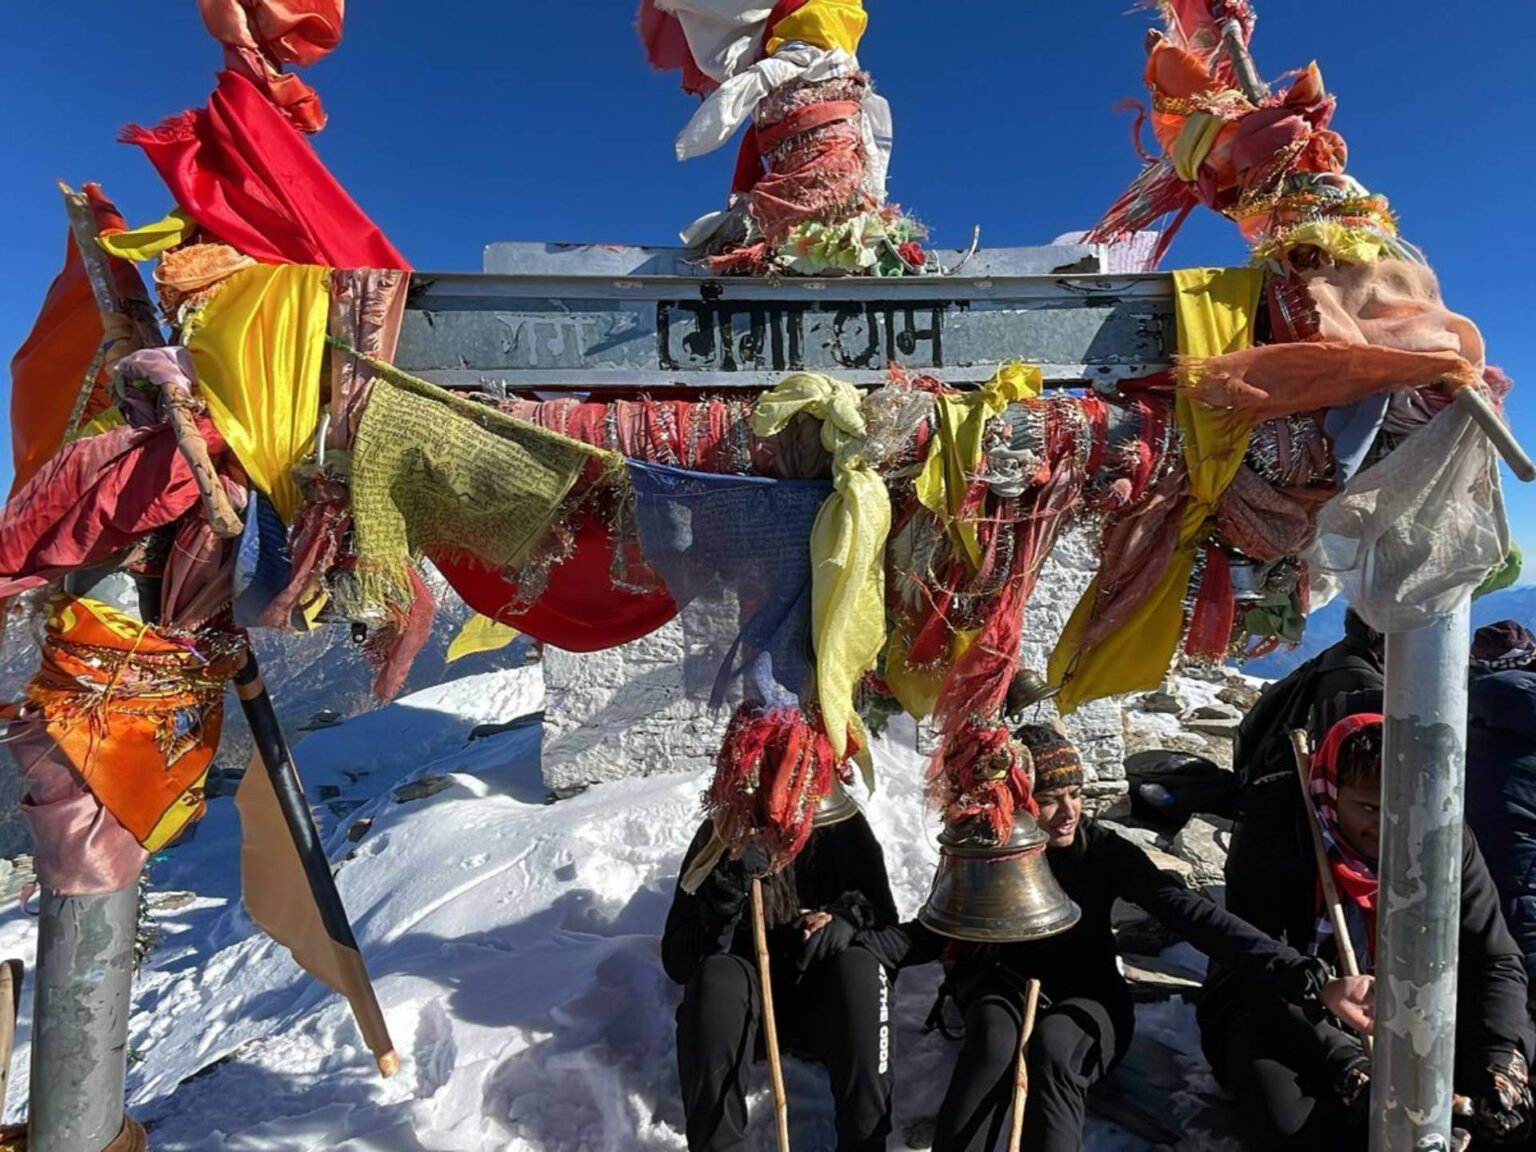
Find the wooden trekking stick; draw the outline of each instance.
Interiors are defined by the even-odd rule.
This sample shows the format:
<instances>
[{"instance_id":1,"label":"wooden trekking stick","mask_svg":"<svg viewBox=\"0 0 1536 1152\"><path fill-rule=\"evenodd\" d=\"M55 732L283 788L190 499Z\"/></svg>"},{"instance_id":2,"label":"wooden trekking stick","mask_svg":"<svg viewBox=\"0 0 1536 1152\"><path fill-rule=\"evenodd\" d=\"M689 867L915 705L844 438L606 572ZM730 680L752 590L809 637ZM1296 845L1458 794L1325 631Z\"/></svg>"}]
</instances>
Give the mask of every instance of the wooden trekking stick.
<instances>
[{"instance_id":1,"label":"wooden trekking stick","mask_svg":"<svg viewBox=\"0 0 1536 1152\"><path fill-rule=\"evenodd\" d=\"M20 1000L24 975L24 967L21 960L12 958L0 962L0 1113L4 1110Z\"/></svg>"},{"instance_id":2,"label":"wooden trekking stick","mask_svg":"<svg viewBox=\"0 0 1536 1152\"><path fill-rule=\"evenodd\" d=\"M1012 1113L1008 1152L1020 1152L1028 1087L1027 1050L1034 1029L1040 992L1040 982L1031 978L1027 983L1023 1018L1015 1068Z\"/></svg>"},{"instance_id":3,"label":"wooden trekking stick","mask_svg":"<svg viewBox=\"0 0 1536 1152\"><path fill-rule=\"evenodd\" d=\"M1346 976L1353 977L1361 974L1334 877L1328 862L1326 849L1310 796L1310 751L1307 733L1295 728L1290 734L1301 789L1317 868L1338 949L1341 966ZM1361 1037L1363 1049L1368 1058L1373 1055L1373 1038L1364 1033Z\"/></svg>"},{"instance_id":4,"label":"wooden trekking stick","mask_svg":"<svg viewBox=\"0 0 1536 1152\"><path fill-rule=\"evenodd\" d=\"M88 197L60 182L75 245L84 265L104 325L108 330L126 320L128 348L99 357L84 382L68 432L74 433L99 369L109 367L135 349L159 347L165 338L153 321L148 300L121 300L108 257L97 242L98 232ZM215 535L226 539L240 535L241 521L230 504L191 410L192 397L183 390L182 395L160 395L159 407L171 423L179 449L192 472L206 514Z\"/></svg>"},{"instance_id":5,"label":"wooden trekking stick","mask_svg":"<svg viewBox=\"0 0 1536 1152\"><path fill-rule=\"evenodd\" d=\"M778 1152L790 1151L787 1102L775 1020L770 967L760 878L754 876L751 881L750 898L754 941L763 1010L763 1024L774 1105Z\"/></svg>"}]
</instances>

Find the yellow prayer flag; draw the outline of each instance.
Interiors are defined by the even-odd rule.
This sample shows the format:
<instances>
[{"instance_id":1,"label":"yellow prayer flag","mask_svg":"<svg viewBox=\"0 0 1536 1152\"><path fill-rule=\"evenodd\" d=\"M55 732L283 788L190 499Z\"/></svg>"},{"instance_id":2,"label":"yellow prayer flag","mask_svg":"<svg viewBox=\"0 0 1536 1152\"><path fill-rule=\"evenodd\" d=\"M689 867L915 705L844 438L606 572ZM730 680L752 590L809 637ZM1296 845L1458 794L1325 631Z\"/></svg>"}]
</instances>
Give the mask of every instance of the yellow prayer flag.
<instances>
[{"instance_id":1,"label":"yellow prayer flag","mask_svg":"<svg viewBox=\"0 0 1536 1152\"><path fill-rule=\"evenodd\" d=\"M450 664L464 657L480 653L498 650L507 646L521 634L517 629L474 612L459 630L447 649L446 662Z\"/></svg>"}]
</instances>

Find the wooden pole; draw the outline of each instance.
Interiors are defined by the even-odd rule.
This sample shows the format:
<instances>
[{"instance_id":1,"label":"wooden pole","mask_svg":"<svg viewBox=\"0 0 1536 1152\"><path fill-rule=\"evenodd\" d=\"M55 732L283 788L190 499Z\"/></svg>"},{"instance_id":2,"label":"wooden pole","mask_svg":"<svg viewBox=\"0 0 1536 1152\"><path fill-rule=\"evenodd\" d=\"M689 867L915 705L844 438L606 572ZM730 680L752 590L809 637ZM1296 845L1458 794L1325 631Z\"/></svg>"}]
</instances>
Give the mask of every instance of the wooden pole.
<instances>
[{"instance_id":1,"label":"wooden pole","mask_svg":"<svg viewBox=\"0 0 1536 1152\"><path fill-rule=\"evenodd\" d=\"M774 1105L778 1152L790 1152L787 1100L776 1028L768 950L760 878L752 877L750 895L754 942L763 1009L763 1026L764 1031Z\"/></svg>"},{"instance_id":2,"label":"wooden pole","mask_svg":"<svg viewBox=\"0 0 1536 1152\"><path fill-rule=\"evenodd\" d=\"M127 322L131 349L159 347L164 341L164 335L154 320L153 307L147 298L126 300L121 297L110 264L110 258L97 242L98 236L96 221L87 196L61 181L58 186L65 201L66 210L75 244L87 274L97 306L103 317L123 317Z\"/></svg>"},{"instance_id":3,"label":"wooden pole","mask_svg":"<svg viewBox=\"0 0 1536 1152\"><path fill-rule=\"evenodd\" d=\"M24 967L21 960L12 958L0 962L0 1113L4 1110L8 1086L9 1075L24 975Z\"/></svg>"},{"instance_id":4,"label":"wooden pole","mask_svg":"<svg viewBox=\"0 0 1536 1152\"><path fill-rule=\"evenodd\" d=\"M107 254L98 246L96 223L86 196L60 182L74 241L85 268L98 307L108 332L126 322L130 333L109 353L105 349L83 384L68 434L73 434L100 368L112 368L123 356L136 349L158 347L165 341L147 300L125 300L120 297ZM180 450L192 472L209 522L217 537L230 538L239 535L242 523L229 502L190 409L192 398L188 393L169 395L161 392L159 409L169 418Z\"/></svg>"},{"instance_id":5,"label":"wooden pole","mask_svg":"<svg viewBox=\"0 0 1536 1152\"><path fill-rule=\"evenodd\" d=\"M1341 966L1346 976L1353 977L1361 974L1337 888L1327 857L1327 853L1310 794L1310 752L1307 734L1301 730L1292 730L1290 734L1305 811L1319 877L1338 949ZM1373 1055L1372 1036L1362 1034L1361 1039L1364 1052L1369 1057Z\"/></svg>"},{"instance_id":6,"label":"wooden pole","mask_svg":"<svg viewBox=\"0 0 1536 1152\"><path fill-rule=\"evenodd\" d=\"M1008 1146L1009 1152L1020 1152L1028 1087L1027 1052L1035 1024L1040 992L1040 982L1031 978L1027 984L1023 1018L1015 1069L1011 1128Z\"/></svg>"}]
</instances>

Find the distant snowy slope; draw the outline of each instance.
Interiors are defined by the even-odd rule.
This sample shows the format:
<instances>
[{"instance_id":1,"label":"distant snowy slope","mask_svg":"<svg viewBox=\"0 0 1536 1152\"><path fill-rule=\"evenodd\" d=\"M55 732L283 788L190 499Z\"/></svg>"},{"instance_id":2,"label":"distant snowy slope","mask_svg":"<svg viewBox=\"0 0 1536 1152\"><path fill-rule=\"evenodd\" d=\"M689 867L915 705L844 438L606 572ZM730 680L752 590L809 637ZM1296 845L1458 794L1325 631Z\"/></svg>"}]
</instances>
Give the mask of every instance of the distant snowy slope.
<instances>
[{"instance_id":1,"label":"distant snowy slope","mask_svg":"<svg viewBox=\"0 0 1536 1152\"><path fill-rule=\"evenodd\" d=\"M1249 662L1243 666L1243 671L1266 680L1279 678L1310 657L1336 641L1343 635L1343 622L1347 606L1344 601L1336 599L1313 614L1309 619L1303 640L1295 649L1279 651L1261 659ZM1536 585L1519 585L1479 598L1472 605L1472 622L1474 629L1502 619L1516 619L1536 630Z\"/></svg>"}]
</instances>

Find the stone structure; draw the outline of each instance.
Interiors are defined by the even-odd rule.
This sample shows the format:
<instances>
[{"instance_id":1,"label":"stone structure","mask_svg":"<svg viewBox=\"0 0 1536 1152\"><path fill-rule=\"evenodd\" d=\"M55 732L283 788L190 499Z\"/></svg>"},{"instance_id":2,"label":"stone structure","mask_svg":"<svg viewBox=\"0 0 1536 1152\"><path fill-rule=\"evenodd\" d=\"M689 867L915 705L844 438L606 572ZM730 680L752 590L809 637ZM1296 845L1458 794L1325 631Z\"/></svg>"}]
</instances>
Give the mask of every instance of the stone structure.
<instances>
[{"instance_id":1,"label":"stone structure","mask_svg":"<svg viewBox=\"0 0 1536 1152\"><path fill-rule=\"evenodd\" d=\"M711 766L729 715L729 706L714 714L704 702L719 663L719 652L689 638L713 633L731 635L729 597L711 605L694 604L680 617L652 635L615 649L585 655L544 648L546 699L543 778L556 795L568 795L592 783L662 772L696 771ZM1086 532L1064 535L1045 566L1027 613L1023 664L1043 672L1052 646L1096 569L1096 557ZM1082 750L1093 780L1123 780L1123 723L1119 701L1099 701L1083 707L1066 722L1069 733ZM1030 720L1048 720L1056 715L1048 704L1031 710ZM711 631L706 614L720 623Z\"/></svg>"},{"instance_id":2,"label":"stone structure","mask_svg":"<svg viewBox=\"0 0 1536 1152\"><path fill-rule=\"evenodd\" d=\"M544 782L557 796L569 795L593 783L665 772L698 770L712 764L730 714L727 707L713 713L704 701L686 691L690 675L714 675L699 668L700 658L687 658L687 620L681 616L654 633L621 647L590 653L573 653L546 646L543 653L546 700L542 771Z\"/></svg>"},{"instance_id":3,"label":"stone structure","mask_svg":"<svg viewBox=\"0 0 1536 1152\"><path fill-rule=\"evenodd\" d=\"M1044 567L1026 613L1026 625L1021 657L1022 666L1045 672L1048 658L1072 612L1097 571L1098 559L1090 533L1078 528L1061 534ZM1084 704L1066 720L1067 732L1082 754L1090 781L1124 781L1124 725L1120 700L1106 699ZM1044 720L1055 716L1054 710L1047 704L1031 712L1030 720Z\"/></svg>"}]
</instances>

